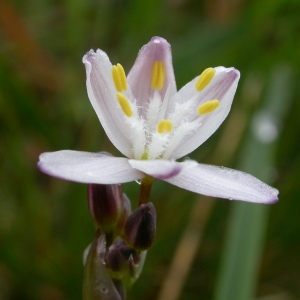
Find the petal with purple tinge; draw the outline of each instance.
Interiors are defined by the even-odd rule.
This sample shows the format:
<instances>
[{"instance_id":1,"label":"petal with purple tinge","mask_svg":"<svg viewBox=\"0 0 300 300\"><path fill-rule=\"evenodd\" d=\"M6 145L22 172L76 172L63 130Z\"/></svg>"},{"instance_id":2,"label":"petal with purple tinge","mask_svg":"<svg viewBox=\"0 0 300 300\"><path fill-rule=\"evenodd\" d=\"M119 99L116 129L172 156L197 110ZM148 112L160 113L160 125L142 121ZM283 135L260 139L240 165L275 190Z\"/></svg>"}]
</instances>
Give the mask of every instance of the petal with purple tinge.
<instances>
[{"instance_id":1,"label":"petal with purple tinge","mask_svg":"<svg viewBox=\"0 0 300 300\"><path fill-rule=\"evenodd\" d=\"M190 191L208 196L231 199L229 200L238 200L257 203L273 204L278 201L278 190L274 189L253 176L243 172L231 169L202 164L197 164L199 165L190 168L184 169L176 176L169 179L165 179L167 182Z\"/></svg>"},{"instance_id":2,"label":"petal with purple tinge","mask_svg":"<svg viewBox=\"0 0 300 300\"><path fill-rule=\"evenodd\" d=\"M166 180L178 175L183 169L187 169L191 167L191 166L195 166L197 163L193 161L189 161L184 164L179 162L174 161L160 160L129 160L129 162L133 168L137 169L151 176L159 179Z\"/></svg>"},{"instance_id":3,"label":"petal with purple tinge","mask_svg":"<svg viewBox=\"0 0 300 300\"><path fill-rule=\"evenodd\" d=\"M151 86L153 78L153 67L158 61L161 68L162 81L163 85L159 89L159 93L163 99L168 88L170 97L176 93L176 85L172 61L171 48L170 44L164 39L160 37L153 37L147 44L142 47L134 64L128 75L128 82L131 88L131 90L139 106L146 108L148 102L153 96L154 90Z\"/></svg>"},{"instance_id":4,"label":"petal with purple tinge","mask_svg":"<svg viewBox=\"0 0 300 300\"><path fill-rule=\"evenodd\" d=\"M190 110L190 112L186 117L188 121L193 121L199 118L199 125L197 129L186 137L174 147L171 144L172 152L170 158L177 159L186 155L193 151L209 138L220 126L227 116L230 110L240 76L239 71L233 68L215 67L215 76L207 86L202 90L200 92L196 90L195 86L199 77L197 77L185 86L171 99L169 104L175 107L175 103L181 103L193 99L194 104ZM202 117L197 116L197 108L206 102L215 99L219 100L220 106L212 112Z\"/></svg>"},{"instance_id":5,"label":"petal with purple tinge","mask_svg":"<svg viewBox=\"0 0 300 300\"><path fill-rule=\"evenodd\" d=\"M94 153L66 150L44 153L40 155L40 160L38 164L39 169L45 173L52 176L63 179L82 183L105 184L115 184L133 181L144 177L143 173L135 169L133 169L129 163L127 158L114 157L109 154L104 152Z\"/></svg>"},{"instance_id":6,"label":"petal with purple tinge","mask_svg":"<svg viewBox=\"0 0 300 300\"><path fill-rule=\"evenodd\" d=\"M107 135L116 148L124 155L128 157L132 156L131 133L130 128L117 100L117 91L114 85L112 74L112 65L106 53L98 49L96 52L91 50L83 56L83 62L85 65L87 78L86 81L88 95L91 103Z\"/></svg>"}]
</instances>

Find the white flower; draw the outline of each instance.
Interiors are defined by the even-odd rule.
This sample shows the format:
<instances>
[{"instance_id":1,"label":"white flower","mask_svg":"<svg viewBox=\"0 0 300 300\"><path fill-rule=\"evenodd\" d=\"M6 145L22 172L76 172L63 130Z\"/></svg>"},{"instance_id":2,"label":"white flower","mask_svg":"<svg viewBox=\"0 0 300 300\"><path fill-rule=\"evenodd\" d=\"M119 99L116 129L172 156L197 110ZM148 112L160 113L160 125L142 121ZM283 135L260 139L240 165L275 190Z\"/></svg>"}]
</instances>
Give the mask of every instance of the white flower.
<instances>
[{"instance_id":1,"label":"white flower","mask_svg":"<svg viewBox=\"0 0 300 300\"><path fill-rule=\"evenodd\" d=\"M250 175L242 172L225 168L202 164L189 160L178 162L174 161L183 157L197 148L213 134L229 113L239 78L239 72L233 68L216 67L207 69L177 92L172 63L170 46L164 38L154 37L140 51L135 62L127 77L121 64L112 65L107 55L99 49L95 52L91 49L83 58L87 75L87 90L90 101L106 133L113 144L125 157L114 157L105 152L93 153L66 150L41 154L38 166L44 173L64 179L84 183L113 184L139 180L147 176L161 179L182 188L198 193L210 196L261 203L273 203L277 201L278 191Z\"/></svg>"}]
</instances>

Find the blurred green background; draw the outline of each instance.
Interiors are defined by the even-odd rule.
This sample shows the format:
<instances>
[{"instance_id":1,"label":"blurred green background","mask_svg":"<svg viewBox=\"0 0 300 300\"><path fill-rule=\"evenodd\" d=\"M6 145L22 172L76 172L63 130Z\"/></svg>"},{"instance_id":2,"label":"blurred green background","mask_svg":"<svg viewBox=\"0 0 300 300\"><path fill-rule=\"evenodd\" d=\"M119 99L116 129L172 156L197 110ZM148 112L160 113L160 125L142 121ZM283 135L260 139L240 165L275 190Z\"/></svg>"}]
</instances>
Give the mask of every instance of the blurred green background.
<instances>
[{"instance_id":1,"label":"blurred green background","mask_svg":"<svg viewBox=\"0 0 300 300\"><path fill-rule=\"evenodd\" d=\"M162 182L155 182L152 197L158 213L157 236L154 246L149 250L143 273L134 287L130 299L217 299L240 300L246 299L279 300L300 299L300 174L300 100L299 72L300 68L300 1L296 0L201 0L85 0L43 0L0 0L0 212L0 299L43 299L47 300L80 299L83 272L82 253L94 236L94 228L86 205L86 185L66 182L46 176L37 170L36 163L41 152L65 149L92 151L107 151L119 155L105 135L86 95L84 67L81 62L82 56L91 48L100 48L108 53L113 63L120 62L128 73L141 46L146 43L155 35L163 36L172 44L174 66L178 89L209 66L233 66L240 70L242 75L231 113L219 130L202 146L189 156L201 162L222 165L247 171L262 179L280 190L280 200L276 205L268 206L209 199L177 188ZM124 184L124 189L135 204L138 193L137 183Z\"/></svg>"}]
</instances>

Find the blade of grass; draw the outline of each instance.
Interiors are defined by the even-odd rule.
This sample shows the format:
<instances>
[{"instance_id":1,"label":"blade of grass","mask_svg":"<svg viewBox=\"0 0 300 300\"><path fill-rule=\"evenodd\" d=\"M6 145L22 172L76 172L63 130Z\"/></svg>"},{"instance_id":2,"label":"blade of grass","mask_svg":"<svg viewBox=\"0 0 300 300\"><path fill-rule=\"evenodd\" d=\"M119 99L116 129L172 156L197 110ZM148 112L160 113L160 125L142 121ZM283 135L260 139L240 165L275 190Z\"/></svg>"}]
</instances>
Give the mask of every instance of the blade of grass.
<instances>
[{"instance_id":1,"label":"blade of grass","mask_svg":"<svg viewBox=\"0 0 300 300\"><path fill-rule=\"evenodd\" d=\"M264 238L270 206L239 202L234 202L229 218L230 221L225 239L225 246L222 264L217 284L215 300L230 300L234 299L245 300L252 299L255 293L258 277L259 265L263 247ZM263 107L253 116L252 129L246 139L244 151L242 153L242 158L239 169L243 170L252 174L265 181L270 181L270 177L266 173L273 167L274 161L274 155L279 128L279 124L284 117L290 102L291 72L289 68L281 66L275 69L271 78L268 91L265 96Z\"/></svg>"}]
</instances>

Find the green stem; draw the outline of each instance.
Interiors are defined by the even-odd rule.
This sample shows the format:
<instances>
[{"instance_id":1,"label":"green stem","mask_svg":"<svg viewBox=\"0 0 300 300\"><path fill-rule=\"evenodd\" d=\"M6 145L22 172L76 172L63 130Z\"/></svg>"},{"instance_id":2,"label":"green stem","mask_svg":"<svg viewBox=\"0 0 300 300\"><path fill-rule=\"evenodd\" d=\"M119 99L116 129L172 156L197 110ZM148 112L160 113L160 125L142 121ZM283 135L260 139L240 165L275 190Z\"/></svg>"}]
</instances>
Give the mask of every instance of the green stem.
<instances>
[{"instance_id":1,"label":"green stem","mask_svg":"<svg viewBox=\"0 0 300 300\"><path fill-rule=\"evenodd\" d=\"M149 202L153 180L154 180L153 177L147 176L141 180L141 182L140 187L141 185L140 192L138 206L142 205L140 204L145 204Z\"/></svg>"}]
</instances>

